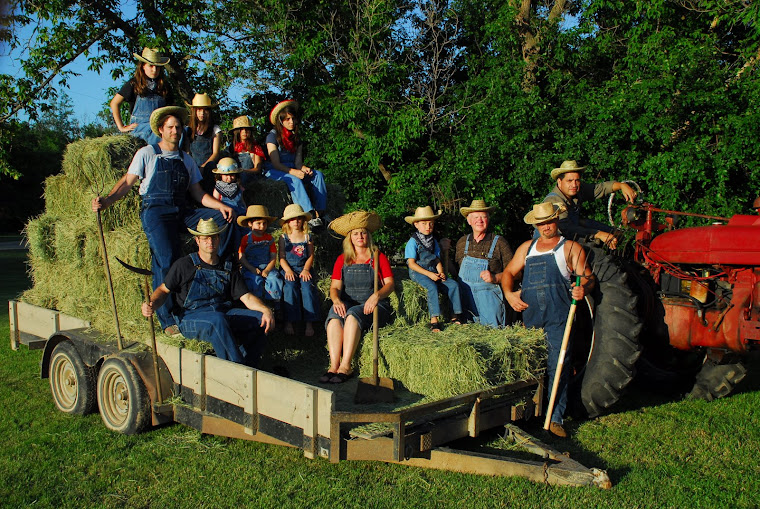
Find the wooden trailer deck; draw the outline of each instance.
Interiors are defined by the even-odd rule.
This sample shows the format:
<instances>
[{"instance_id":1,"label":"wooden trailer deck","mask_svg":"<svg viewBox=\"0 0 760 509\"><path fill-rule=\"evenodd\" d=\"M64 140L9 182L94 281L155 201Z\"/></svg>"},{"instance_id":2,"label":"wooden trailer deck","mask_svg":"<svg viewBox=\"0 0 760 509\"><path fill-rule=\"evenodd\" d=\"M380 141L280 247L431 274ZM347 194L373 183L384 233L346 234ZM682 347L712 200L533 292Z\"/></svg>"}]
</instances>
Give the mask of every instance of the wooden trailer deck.
<instances>
[{"instance_id":1,"label":"wooden trailer deck","mask_svg":"<svg viewBox=\"0 0 760 509\"><path fill-rule=\"evenodd\" d=\"M162 343L158 343L160 381L155 380L151 353L143 343L126 343L120 352L114 342L104 341L86 321L12 300L9 304L12 349L26 343L31 348L42 347L41 377L50 378L55 398L58 370L51 374L51 359L61 343L71 342L87 369L101 373L96 387L76 387L82 384L93 384L92 377L77 377L74 369L67 370L64 391L68 390L74 399L85 389L97 392L101 414L107 426L118 431L125 431L109 424L103 401L112 402L117 411L129 405L135 394L125 389L132 381L136 386L144 386L150 401L150 422L154 425L173 421L187 425L204 433L301 448L307 458L323 457L333 462L344 460L370 460L488 475L516 475L551 484L611 486L605 471L587 468L523 432L512 423L540 414L542 406L543 379L526 380L391 411L384 407L348 408L337 404L339 392L354 394L356 379L341 386L318 386ZM506 436L540 457L535 461L454 450L444 446L463 437L476 437L484 430L504 427ZM101 366L114 366L110 359L120 359L134 368L135 380L115 385L120 392L110 400L105 392ZM164 401L157 400L160 386ZM355 429L368 423L373 426Z\"/></svg>"}]
</instances>

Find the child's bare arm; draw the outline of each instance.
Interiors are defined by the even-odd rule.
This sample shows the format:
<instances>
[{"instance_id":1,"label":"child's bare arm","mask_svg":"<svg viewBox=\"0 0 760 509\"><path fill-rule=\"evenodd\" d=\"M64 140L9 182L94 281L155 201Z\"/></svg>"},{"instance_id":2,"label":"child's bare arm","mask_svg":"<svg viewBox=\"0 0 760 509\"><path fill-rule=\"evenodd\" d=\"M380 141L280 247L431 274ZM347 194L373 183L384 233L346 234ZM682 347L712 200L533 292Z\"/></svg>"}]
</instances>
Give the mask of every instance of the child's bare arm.
<instances>
[{"instance_id":1,"label":"child's bare arm","mask_svg":"<svg viewBox=\"0 0 760 509\"><path fill-rule=\"evenodd\" d=\"M242 266L250 272L254 274L259 274L259 272L258 268L254 267L250 262L248 262L243 253L239 253L239 260Z\"/></svg>"},{"instance_id":2,"label":"child's bare arm","mask_svg":"<svg viewBox=\"0 0 760 509\"><path fill-rule=\"evenodd\" d=\"M277 256L277 254L275 253L270 253L270 260L266 267L261 272L262 277L267 277L267 276L271 271L274 268Z\"/></svg>"}]
</instances>

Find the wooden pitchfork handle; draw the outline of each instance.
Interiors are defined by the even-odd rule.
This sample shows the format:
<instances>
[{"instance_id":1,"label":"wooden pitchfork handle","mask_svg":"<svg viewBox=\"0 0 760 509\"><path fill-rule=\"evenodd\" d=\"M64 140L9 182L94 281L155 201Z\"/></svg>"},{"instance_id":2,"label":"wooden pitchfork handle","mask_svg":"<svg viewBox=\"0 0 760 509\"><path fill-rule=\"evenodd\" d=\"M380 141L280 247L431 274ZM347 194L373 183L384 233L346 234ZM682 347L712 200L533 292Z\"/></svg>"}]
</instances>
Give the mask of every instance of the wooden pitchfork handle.
<instances>
[{"instance_id":1,"label":"wooden pitchfork handle","mask_svg":"<svg viewBox=\"0 0 760 509\"><path fill-rule=\"evenodd\" d=\"M558 388L559 382L563 367L573 321L577 306L577 301L573 299L570 307L562 341L556 370L544 425L545 430L549 429L551 421L551 417L555 403L556 395ZM580 287L581 276L576 276L576 285Z\"/></svg>"},{"instance_id":2,"label":"wooden pitchfork handle","mask_svg":"<svg viewBox=\"0 0 760 509\"><path fill-rule=\"evenodd\" d=\"M378 311L379 299L373 311L373 348L372 359L373 365L372 384L376 386L379 385L379 352L379 335L378 331L379 319ZM379 272L378 268L379 260L379 250L376 250L373 257L374 271L374 293L378 293L379 279Z\"/></svg>"}]
</instances>

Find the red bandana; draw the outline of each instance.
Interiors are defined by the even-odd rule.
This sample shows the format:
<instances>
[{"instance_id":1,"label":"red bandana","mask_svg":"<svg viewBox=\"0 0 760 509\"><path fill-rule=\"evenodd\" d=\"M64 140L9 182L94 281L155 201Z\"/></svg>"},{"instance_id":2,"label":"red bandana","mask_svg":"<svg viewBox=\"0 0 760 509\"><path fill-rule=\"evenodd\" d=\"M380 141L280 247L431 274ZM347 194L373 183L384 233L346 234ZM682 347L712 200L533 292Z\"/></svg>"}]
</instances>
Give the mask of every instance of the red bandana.
<instances>
[{"instance_id":1,"label":"red bandana","mask_svg":"<svg viewBox=\"0 0 760 509\"><path fill-rule=\"evenodd\" d=\"M283 128L282 133L282 140L283 148L289 152L294 153L296 152L296 137L294 133L287 128Z\"/></svg>"}]
</instances>

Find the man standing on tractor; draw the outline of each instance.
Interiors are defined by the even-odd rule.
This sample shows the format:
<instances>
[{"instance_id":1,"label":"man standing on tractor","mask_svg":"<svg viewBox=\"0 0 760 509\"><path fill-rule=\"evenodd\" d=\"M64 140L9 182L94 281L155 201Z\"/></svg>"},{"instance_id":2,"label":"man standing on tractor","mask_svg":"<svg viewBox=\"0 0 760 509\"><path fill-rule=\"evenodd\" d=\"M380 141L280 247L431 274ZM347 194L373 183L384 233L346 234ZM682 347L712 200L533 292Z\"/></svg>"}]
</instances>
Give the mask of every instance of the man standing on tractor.
<instances>
[{"instance_id":1,"label":"man standing on tractor","mask_svg":"<svg viewBox=\"0 0 760 509\"><path fill-rule=\"evenodd\" d=\"M559 232L561 205L545 202L537 205L523 218L525 223L533 225L539 232L539 238L524 242L517 250L501 276L501 286L507 301L514 310L523 313L523 321L526 327L543 328L546 334L548 348L547 367L549 376L548 387L553 387L559 356L572 299L580 301L593 286L592 272L586 263L586 255L581 245L563 237ZM567 403L569 367L569 353L568 349L557 390L556 401L551 417L550 432L558 437L566 437L567 433L563 427L563 416ZM522 271L522 289L515 290L515 280ZM576 287L574 280L576 276L581 276L581 284Z\"/></svg>"},{"instance_id":2,"label":"man standing on tractor","mask_svg":"<svg viewBox=\"0 0 760 509\"><path fill-rule=\"evenodd\" d=\"M590 219L581 217L583 202L593 199L598 199L617 191L621 191L626 201L633 203L637 195L636 191L629 185L623 182L613 181L602 182L595 184L581 183L581 174L587 166L579 166L575 160L565 160L559 168L554 168L551 172L551 178L556 181L556 187L544 198L544 202L561 204L566 209L559 215L559 229L564 237L570 239L580 239L588 236L598 239L614 250L617 245L617 239L613 233L614 229L609 226Z\"/></svg>"},{"instance_id":3,"label":"man standing on tractor","mask_svg":"<svg viewBox=\"0 0 760 509\"><path fill-rule=\"evenodd\" d=\"M273 311L249 291L238 267L228 260L222 260L218 254L220 235L228 226L219 227L213 219L199 220L196 229L188 228L198 247L197 252L181 258L172 265L162 283L152 294L149 302L143 303L141 312L148 318L174 293L174 303L173 314L180 331L185 337L208 341L212 344L217 357L255 367L263 349L266 334L274 324ZM232 308L232 300L240 300L247 309Z\"/></svg>"}]
</instances>

